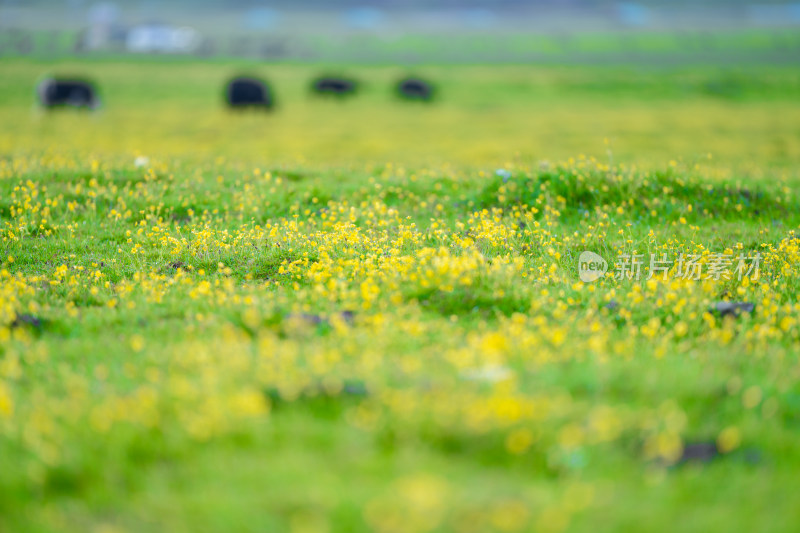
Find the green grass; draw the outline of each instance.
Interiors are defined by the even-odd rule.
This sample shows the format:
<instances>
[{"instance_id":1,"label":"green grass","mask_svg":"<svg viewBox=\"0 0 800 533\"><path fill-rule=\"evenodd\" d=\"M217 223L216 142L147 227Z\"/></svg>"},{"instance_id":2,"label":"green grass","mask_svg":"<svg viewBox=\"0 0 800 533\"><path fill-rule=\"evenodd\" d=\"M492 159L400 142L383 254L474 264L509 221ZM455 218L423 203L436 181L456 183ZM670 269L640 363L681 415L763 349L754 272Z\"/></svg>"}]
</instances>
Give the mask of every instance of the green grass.
<instances>
[{"instance_id":1,"label":"green grass","mask_svg":"<svg viewBox=\"0 0 800 533\"><path fill-rule=\"evenodd\" d=\"M0 465L0 531L377 531L381 532L474 531L794 531L800 523L795 487L800 461L796 444L800 427L798 266L800 209L798 72L794 68L676 69L451 66L421 70L441 83L442 100L429 107L392 101L389 88L401 68L347 66L344 70L369 81L363 94L348 103L316 101L304 92L315 66L169 62L44 63L15 59L0 63ZM673 268L668 281L579 280L578 255L593 250L611 263L621 254L700 255L708 268L709 253L761 255L760 279L681 280ZM31 113L31 86L42 72L85 72L99 82L106 105L102 113ZM269 75L281 104L271 115L231 115L220 108L219 83L243 67ZM722 300L754 302L754 313L725 319L709 309ZM711 460L688 461L684 453L699 443L718 449Z\"/></svg>"}]
</instances>

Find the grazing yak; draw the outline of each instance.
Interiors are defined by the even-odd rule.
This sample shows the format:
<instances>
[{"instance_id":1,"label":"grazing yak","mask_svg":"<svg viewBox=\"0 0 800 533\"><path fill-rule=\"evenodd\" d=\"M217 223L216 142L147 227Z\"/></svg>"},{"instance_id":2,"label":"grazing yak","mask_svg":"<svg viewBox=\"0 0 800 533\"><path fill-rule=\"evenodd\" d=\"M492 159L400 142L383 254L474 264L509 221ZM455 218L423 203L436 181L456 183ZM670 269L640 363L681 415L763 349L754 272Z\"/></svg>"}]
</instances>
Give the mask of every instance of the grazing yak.
<instances>
[{"instance_id":1,"label":"grazing yak","mask_svg":"<svg viewBox=\"0 0 800 533\"><path fill-rule=\"evenodd\" d=\"M67 79L45 78L36 86L36 91L40 104L45 108L50 109L60 107L72 107L76 108L94 110L100 107L100 100L93 83L79 79Z\"/></svg>"},{"instance_id":2,"label":"grazing yak","mask_svg":"<svg viewBox=\"0 0 800 533\"><path fill-rule=\"evenodd\" d=\"M253 77L245 77L244 76L234 78L228 82L225 92L225 99L228 106L233 109L244 109L246 108L267 110L272 108L274 104L272 93L268 84L263 80Z\"/></svg>"},{"instance_id":3,"label":"grazing yak","mask_svg":"<svg viewBox=\"0 0 800 533\"><path fill-rule=\"evenodd\" d=\"M356 81L344 78L334 77L321 77L314 80L311 87L312 92L320 95L347 96L354 95L358 89L358 85Z\"/></svg>"},{"instance_id":4,"label":"grazing yak","mask_svg":"<svg viewBox=\"0 0 800 533\"><path fill-rule=\"evenodd\" d=\"M396 86L397 95L402 99L408 100L429 102L433 99L434 93L434 86L428 82L418 78L406 78L399 81Z\"/></svg>"}]
</instances>

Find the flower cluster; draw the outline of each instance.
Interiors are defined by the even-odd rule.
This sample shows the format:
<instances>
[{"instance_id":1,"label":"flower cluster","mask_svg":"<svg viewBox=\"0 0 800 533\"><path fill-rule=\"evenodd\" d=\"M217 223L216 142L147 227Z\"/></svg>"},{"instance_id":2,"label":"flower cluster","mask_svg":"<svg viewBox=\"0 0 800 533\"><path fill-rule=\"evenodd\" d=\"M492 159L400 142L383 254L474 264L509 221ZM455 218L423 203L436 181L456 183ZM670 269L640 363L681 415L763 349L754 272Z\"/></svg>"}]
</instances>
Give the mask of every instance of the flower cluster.
<instances>
[{"instance_id":1,"label":"flower cluster","mask_svg":"<svg viewBox=\"0 0 800 533\"><path fill-rule=\"evenodd\" d=\"M291 179L287 172L208 165L189 171L160 163L134 168L49 159L12 161L0 179L0 456L14 458L3 477L31 490L50 490L60 475L75 483L97 483L91 472L127 476L124 457L158 457L167 449L249 433L290 411L314 414L322 399L335 404L347 429L399 447L420 443L568 479L552 493L500 491L475 506L471 494L431 472L408 472L362 502L361 519L377 531L431 531L446 524L465 530L564 530L573 518L596 503L606 464L633 463L662 474L696 441L709 441L724 455L755 444L765 432L790 431L779 416L795 387L800 330L796 297L800 277L796 198L780 185L757 193L671 171L653 174L583 159L539 169L511 168L503 174L436 169L414 172L388 167L338 186L321 178ZM697 264L711 265L718 249L728 256L759 257L760 276L703 276L696 281L678 276L609 276L587 285L578 279L578 255L588 248L608 257L693 257ZM721 312L718 303L750 303L743 312ZM743 215L758 223L740 224Z\"/></svg>"}]
</instances>

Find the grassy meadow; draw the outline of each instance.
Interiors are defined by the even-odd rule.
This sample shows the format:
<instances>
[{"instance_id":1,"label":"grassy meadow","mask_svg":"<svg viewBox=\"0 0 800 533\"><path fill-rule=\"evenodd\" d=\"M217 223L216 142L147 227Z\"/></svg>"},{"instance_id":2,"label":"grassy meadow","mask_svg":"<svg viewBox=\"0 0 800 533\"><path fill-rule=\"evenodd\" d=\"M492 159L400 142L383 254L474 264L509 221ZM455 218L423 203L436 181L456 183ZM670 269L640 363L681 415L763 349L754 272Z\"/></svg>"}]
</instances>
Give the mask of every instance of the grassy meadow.
<instances>
[{"instance_id":1,"label":"grassy meadow","mask_svg":"<svg viewBox=\"0 0 800 533\"><path fill-rule=\"evenodd\" d=\"M800 237L800 70L789 66L691 67L423 66L414 71L438 82L439 100L430 105L396 101L389 87L406 69L378 66L323 67L168 60L53 62L6 58L0 62L0 532L381 532L796 531L800 525L800 359ZM79 73L97 81L105 107L95 115L69 110L47 114L35 108L32 86L45 73ZM230 113L222 107L222 85L239 71L262 74L272 83L278 106L272 113ZM344 101L311 98L307 83L321 71L343 72L365 81L360 95ZM609 262L608 275L592 283L581 282L578 258L588 250ZM641 279L614 276L616 261L641 253ZM677 261L647 280L651 254ZM723 313L715 306L723 301L754 304L741 312ZM692 258L697 280L679 270L678 257ZM729 268L715 276L714 267L727 257ZM757 259L758 270L736 271Z\"/></svg>"}]
</instances>

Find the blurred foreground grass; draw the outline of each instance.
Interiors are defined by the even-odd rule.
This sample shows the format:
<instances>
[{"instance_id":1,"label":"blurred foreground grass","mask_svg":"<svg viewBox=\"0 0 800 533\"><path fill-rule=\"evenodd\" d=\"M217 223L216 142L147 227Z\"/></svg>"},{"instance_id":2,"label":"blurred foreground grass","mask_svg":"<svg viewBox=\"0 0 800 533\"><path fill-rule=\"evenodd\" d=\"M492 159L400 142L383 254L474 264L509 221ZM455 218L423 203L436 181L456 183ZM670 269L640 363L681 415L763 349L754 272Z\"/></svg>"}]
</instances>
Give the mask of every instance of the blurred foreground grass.
<instances>
[{"instance_id":1,"label":"blurred foreground grass","mask_svg":"<svg viewBox=\"0 0 800 533\"><path fill-rule=\"evenodd\" d=\"M348 102L312 101L304 90L314 68L286 66L262 69L277 89L280 108L270 115L231 115L220 109L219 84L238 68L182 63L47 65L15 61L2 64L0 96L0 531L380 531L592 531L597 529L663 531L794 531L800 522L796 485L800 426L798 265L798 73L788 68L729 72L451 67L423 71L441 82L442 101L430 108L391 101L388 87L397 69L344 69L371 81L362 96ZM31 85L44 70L91 73L102 86L107 109L96 117L70 112L47 116L31 113ZM702 270L695 281L672 264L664 276L579 282L578 254L591 249L613 264L624 254L691 259ZM725 317L714 309L721 300L753 303L753 311ZM739 260L750 266L759 257L759 270L737 276ZM716 280L712 268L727 256L729 267Z\"/></svg>"}]
</instances>

